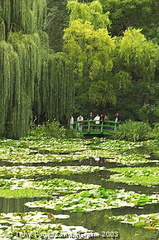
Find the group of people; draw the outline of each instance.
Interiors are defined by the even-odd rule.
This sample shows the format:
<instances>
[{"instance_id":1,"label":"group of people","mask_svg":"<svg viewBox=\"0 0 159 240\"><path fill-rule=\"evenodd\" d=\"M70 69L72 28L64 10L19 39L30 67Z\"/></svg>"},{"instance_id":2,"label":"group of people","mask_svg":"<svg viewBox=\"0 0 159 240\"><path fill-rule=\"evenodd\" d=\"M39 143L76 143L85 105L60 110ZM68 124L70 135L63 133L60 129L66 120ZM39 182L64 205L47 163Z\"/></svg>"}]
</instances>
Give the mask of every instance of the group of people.
<instances>
[{"instance_id":1,"label":"group of people","mask_svg":"<svg viewBox=\"0 0 159 240\"><path fill-rule=\"evenodd\" d=\"M100 121L104 121L109 119L108 118L107 115L102 114L100 115L98 114L94 117L92 112L91 112L88 118L88 120L94 120L96 124L100 124Z\"/></svg>"},{"instance_id":2,"label":"group of people","mask_svg":"<svg viewBox=\"0 0 159 240\"><path fill-rule=\"evenodd\" d=\"M97 114L95 117L91 111L87 119L87 120L94 121L96 125L97 124L100 124L101 121L104 121L109 120L107 116L108 115L100 114L102 115ZM80 114L77 118L77 122L79 122L78 125L78 130L81 131L82 131L82 121L84 121L84 117L81 115ZM120 113L115 113L114 120L116 122L120 122L121 120L119 114ZM74 118L75 117L71 116L70 121L70 128L73 128L74 124Z\"/></svg>"},{"instance_id":3,"label":"group of people","mask_svg":"<svg viewBox=\"0 0 159 240\"><path fill-rule=\"evenodd\" d=\"M87 120L94 121L94 123L98 125L98 123L99 125L101 121L104 121L109 120L107 116L108 115L100 114L102 115L97 114L95 117L91 111L89 115L87 118ZM78 126L79 131L82 131L82 121L84 121L84 117L81 115L80 114L77 118ZM74 118L72 115L70 118L70 128L73 129L74 127ZM34 126L38 126L39 122L37 117L35 114L33 121L33 123L36 125ZM115 116L114 121L118 122L122 121L121 120L119 116L119 113L116 113Z\"/></svg>"}]
</instances>

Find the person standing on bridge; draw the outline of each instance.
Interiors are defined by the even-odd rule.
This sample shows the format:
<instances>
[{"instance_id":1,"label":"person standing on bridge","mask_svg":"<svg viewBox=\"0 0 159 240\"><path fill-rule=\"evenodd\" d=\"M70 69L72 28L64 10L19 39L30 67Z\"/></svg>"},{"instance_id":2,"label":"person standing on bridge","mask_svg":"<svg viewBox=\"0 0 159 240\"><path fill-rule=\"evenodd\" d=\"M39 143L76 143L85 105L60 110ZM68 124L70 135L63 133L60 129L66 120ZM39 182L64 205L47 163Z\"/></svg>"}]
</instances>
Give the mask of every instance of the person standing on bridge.
<instances>
[{"instance_id":1,"label":"person standing on bridge","mask_svg":"<svg viewBox=\"0 0 159 240\"><path fill-rule=\"evenodd\" d=\"M104 121L109 120L107 115L104 115Z\"/></svg>"},{"instance_id":2,"label":"person standing on bridge","mask_svg":"<svg viewBox=\"0 0 159 240\"><path fill-rule=\"evenodd\" d=\"M94 119L95 120L95 124L100 124L100 115L98 113Z\"/></svg>"},{"instance_id":3,"label":"person standing on bridge","mask_svg":"<svg viewBox=\"0 0 159 240\"><path fill-rule=\"evenodd\" d=\"M72 115L70 118L70 129L73 129L74 123L74 117Z\"/></svg>"},{"instance_id":4,"label":"person standing on bridge","mask_svg":"<svg viewBox=\"0 0 159 240\"><path fill-rule=\"evenodd\" d=\"M36 126L38 126L39 122L37 116L35 114L33 122L35 125Z\"/></svg>"},{"instance_id":5,"label":"person standing on bridge","mask_svg":"<svg viewBox=\"0 0 159 240\"><path fill-rule=\"evenodd\" d=\"M121 122L121 119L118 112L115 114L115 122Z\"/></svg>"},{"instance_id":6,"label":"person standing on bridge","mask_svg":"<svg viewBox=\"0 0 159 240\"><path fill-rule=\"evenodd\" d=\"M82 122L84 119L82 115L80 115L77 117L78 125L78 129L81 133L82 130L82 126L83 122Z\"/></svg>"},{"instance_id":7,"label":"person standing on bridge","mask_svg":"<svg viewBox=\"0 0 159 240\"><path fill-rule=\"evenodd\" d=\"M104 121L108 120L108 116L104 114L101 114L100 119L100 121Z\"/></svg>"},{"instance_id":8,"label":"person standing on bridge","mask_svg":"<svg viewBox=\"0 0 159 240\"><path fill-rule=\"evenodd\" d=\"M94 120L94 117L92 112L91 111L88 117L88 120Z\"/></svg>"},{"instance_id":9,"label":"person standing on bridge","mask_svg":"<svg viewBox=\"0 0 159 240\"><path fill-rule=\"evenodd\" d=\"M93 126L92 125L94 124L93 119L94 121L94 116L92 112L91 111L88 117L89 122L90 121L88 124L90 124L90 129L93 129Z\"/></svg>"},{"instance_id":10,"label":"person standing on bridge","mask_svg":"<svg viewBox=\"0 0 159 240\"><path fill-rule=\"evenodd\" d=\"M100 115L98 113L95 118L94 118L96 126L97 125L101 124L100 123ZM99 129L99 125L98 127L95 128L98 129Z\"/></svg>"}]
</instances>

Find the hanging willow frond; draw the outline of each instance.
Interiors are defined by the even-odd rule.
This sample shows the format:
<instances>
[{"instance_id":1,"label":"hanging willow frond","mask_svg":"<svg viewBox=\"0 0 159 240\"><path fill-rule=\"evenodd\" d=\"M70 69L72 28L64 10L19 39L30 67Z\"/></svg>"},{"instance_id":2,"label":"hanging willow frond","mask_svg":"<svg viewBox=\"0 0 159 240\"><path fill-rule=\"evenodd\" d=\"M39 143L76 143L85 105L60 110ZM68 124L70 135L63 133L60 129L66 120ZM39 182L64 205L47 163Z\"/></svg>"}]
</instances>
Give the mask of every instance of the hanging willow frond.
<instances>
[{"instance_id":1,"label":"hanging willow frond","mask_svg":"<svg viewBox=\"0 0 159 240\"><path fill-rule=\"evenodd\" d=\"M3 20L1 18L0 21L0 41L6 40L5 39L5 25Z\"/></svg>"},{"instance_id":2,"label":"hanging willow frond","mask_svg":"<svg viewBox=\"0 0 159 240\"><path fill-rule=\"evenodd\" d=\"M46 0L2 0L0 3L1 14L0 31L1 35L0 44L0 72L3 74L0 74L0 93L1 97L0 102L1 106L0 115L0 136L4 136L8 137L17 138L25 136L28 130L33 114L43 115L43 119L48 119L52 120L55 118L59 120L63 118L63 116L69 116L69 113L72 106L72 76L69 63L65 55L61 53L55 54L49 47L49 40L47 34L42 31L42 27L46 12Z\"/></svg>"}]
</instances>

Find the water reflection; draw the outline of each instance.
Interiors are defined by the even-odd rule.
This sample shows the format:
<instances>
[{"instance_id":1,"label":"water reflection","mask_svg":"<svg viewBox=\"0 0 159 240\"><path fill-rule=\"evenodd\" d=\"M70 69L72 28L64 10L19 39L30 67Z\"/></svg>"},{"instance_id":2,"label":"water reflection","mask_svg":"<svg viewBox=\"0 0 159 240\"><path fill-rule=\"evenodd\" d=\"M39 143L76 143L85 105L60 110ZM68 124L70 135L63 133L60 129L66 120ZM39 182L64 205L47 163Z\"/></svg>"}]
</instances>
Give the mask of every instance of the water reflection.
<instances>
[{"instance_id":1,"label":"water reflection","mask_svg":"<svg viewBox=\"0 0 159 240\"><path fill-rule=\"evenodd\" d=\"M69 219L63 223L70 225L74 222L74 225L79 225L81 224L87 228L98 232L102 235L104 233L109 233L118 232L120 237L119 239L122 240L151 240L153 236L156 240L157 240L159 236L157 230L153 231L148 230L141 228L137 228L130 225L112 221L111 220L110 222L108 217L114 215L114 211L118 211L117 209L113 211L109 210L100 211L96 211L85 213L74 213L70 215L70 219ZM100 237L95 239L99 240L103 240L104 238L103 237ZM105 238L106 239L108 239L109 238Z\"/></svg>"},{"instance_id":2,"label":"water reflection","mask_svg":"<svg viewBox=\"0 0 159 240\"><path fill-rule=\"evenodd\" d=\"M90 165L93 165L95 163L103 164L106 163L106 159L103 157L95 156L97 157L89 157L89 158Z\"/></svg>"},{"instance_id":3,"label":"water reflection","mask_svg":"<svg viewBox=\"0 0 159 240\"><path fill-rule=\"evenodd\" d=\"M15 212L22 212L26 211L26 209L24 205L28 200L29 202L29 199L32 201L35 201L35 198L31 199L30 198L21 199L15 199L11 198L11 199L4 198L0 198L0 212L4 213Z\"/></svg>"}]
</instances>

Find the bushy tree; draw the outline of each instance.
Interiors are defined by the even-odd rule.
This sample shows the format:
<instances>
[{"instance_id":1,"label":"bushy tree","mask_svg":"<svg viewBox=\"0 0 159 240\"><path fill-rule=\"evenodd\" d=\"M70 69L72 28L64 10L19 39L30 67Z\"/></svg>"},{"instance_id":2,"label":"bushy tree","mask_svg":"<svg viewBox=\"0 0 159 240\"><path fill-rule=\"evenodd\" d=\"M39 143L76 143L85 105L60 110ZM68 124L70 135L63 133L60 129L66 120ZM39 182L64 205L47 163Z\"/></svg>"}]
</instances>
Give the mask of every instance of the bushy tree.
<instances>
[{"instance_id":1,"label":"bushy tree","mask_svg":"<svg viewBox=\"0 0 159 240\"><path fill-rule=\"evenodd\" d=\"M126 28L132 27L138 29L142 29L142 33L149 39L152 39L158 43L159 43L159 38L158 40L159 35L158 28L158 14L159 4L158 0L110 0L104 1L106 0L100 0L101 3L105 12L109 11L110 13L110 19L112 23L111 33L115 36L122 36L123 32L128 29Z\"/></svg>"},{"instance_id":2,"label":"bushy tree","mask_svg":"<svg viewBox=\"0 0 159 240\"><path fill-rule=\"evenodd\" d=\"M141 114L143 106L147 104L151 106L158 106L158 88L159 86L156 80L156 73L158 66L159 55L158 52L158 45L152 42L147 40L140 30L132 29L130 28L124 32L124 36L118 42L118 48L117 46L118 54L118 59L115 66L116 68L123 69L131 79L131 83L127 89L127 91L123 91L122 88L118 93L118 102L121 109L125 109L130 115L132 117L137 120L143 120L147 119L147 121L153 121L156 115L151 111L151 115L147 112L145 112L145 116L143 118L143 114ZM122 102L119 100L122 99Z\"/></svg>"}]
</instances>

